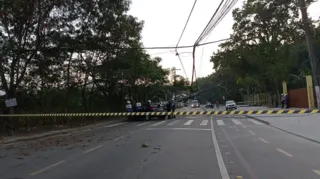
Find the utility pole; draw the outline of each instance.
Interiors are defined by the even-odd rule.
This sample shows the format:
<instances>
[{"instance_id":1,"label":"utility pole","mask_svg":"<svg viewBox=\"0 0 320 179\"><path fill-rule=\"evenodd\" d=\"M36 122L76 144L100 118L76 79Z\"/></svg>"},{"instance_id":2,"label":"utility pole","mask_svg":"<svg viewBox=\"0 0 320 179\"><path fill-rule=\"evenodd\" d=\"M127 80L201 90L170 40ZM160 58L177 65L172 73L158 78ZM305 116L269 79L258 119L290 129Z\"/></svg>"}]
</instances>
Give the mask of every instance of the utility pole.
<instances>
[{"instance_id":1,"label":"utility pole","mask_svg":"<svg viewBox=\"0 0 320 179\"><path fill-rule=\"evenodd\" d=\"M172 71L173 80L173 84L177 83L176 82L176 78L177 74L176 76L176 71L182 70L180 69L176 69L178 68L174 67L170 70Z\"/></svg>"},{"instance_id":2,"label":"utility pole","mask_svg":"<svg viewBox=\"0 0 320 179\"><path fill-rule=\"evenodd\" d=\"M312 24L310 19L308 17L307 9L307 5L305 0L298 0L298 5L299 5L302 17L303 28L305 32L306 41L309 54L310 62L312 70L313 81L315 89L316 94L316 98L318 109L320 109L320 66L319 61L316 55L315 50L315 49L312 42L313 34L311 27Z\"/></svg>"}]
</instances>

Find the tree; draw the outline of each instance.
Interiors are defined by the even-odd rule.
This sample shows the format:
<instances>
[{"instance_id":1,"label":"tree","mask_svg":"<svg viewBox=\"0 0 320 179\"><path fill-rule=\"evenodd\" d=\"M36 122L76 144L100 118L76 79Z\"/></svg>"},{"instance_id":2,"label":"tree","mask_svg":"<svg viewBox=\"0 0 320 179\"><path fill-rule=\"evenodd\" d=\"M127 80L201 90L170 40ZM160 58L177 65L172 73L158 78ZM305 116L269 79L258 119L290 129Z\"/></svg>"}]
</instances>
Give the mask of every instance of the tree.
<instances>
[{"instance_id":1,"label":"tree","mask_svg":"<svg viewBox=\"0 0 320 179\"><path fill-rule=\"evenodd\" d=\"M123 103L128 95L141 100L144 95L150 95L155 92L162 97L166 95L159 89L166 83L168 72L159 65L161 58L152 59L142 48L141 35L143 22L132 16L127 14L131 2L127 0L110 1L106 0L40 0L19 0L15 1L2 1L0 25L0 77L3 89L7 92L6 98L17 97L20 111L47 112L64 112L122 110Z\"/></svg>"},{"instance_id":2,"label":"tree","mask_svg":"<svg viewBox=\"0 0 320 179\"><path fill-rule=\"evenodd\" d=\"M274 0L270 1L264 0L249 0L244 2L242 8L234 9L233 14L235 22L233 26L233 32L230 40L220 45L220 50L211 57L215 70L229 70L236 78L235 82L241 86L241 93L244 94L256 93L260 92L273 94L277 95L281 87L281 81L290 78L289 74L298 62L297 58L292 59L291 53L295 44L303 43L303 32L300 26L299 13L298 8L294 1L278 1Z\"/></svg>"}]
</instances>

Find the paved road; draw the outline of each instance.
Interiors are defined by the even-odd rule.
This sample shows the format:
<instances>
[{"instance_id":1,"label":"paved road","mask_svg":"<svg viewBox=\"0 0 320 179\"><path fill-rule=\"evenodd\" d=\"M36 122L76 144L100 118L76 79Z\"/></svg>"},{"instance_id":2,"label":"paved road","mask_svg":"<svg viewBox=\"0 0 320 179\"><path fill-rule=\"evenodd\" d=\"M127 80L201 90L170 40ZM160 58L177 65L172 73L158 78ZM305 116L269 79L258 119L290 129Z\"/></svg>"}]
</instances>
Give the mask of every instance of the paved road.
<instances>
[{"instance_id":1,"label":"paved road","mask_svg":"<svg viewBox=\"0 0 320 179\"><path fill-rule=\"evenodd\" d=\"M247 118L231 116L227 117L195 116L184 116L177 119L129 122L110 124L96 129L80 131L67 135L57 136L44 140L31 141L4 146L0 150L0 179L7 179L19 178L27 179L31 178L38 179L103 179L107 178L118 179L151 179L230 179L257 179L285 179L320 178L320 145L278 130Z\"/></svg>"}]
</instances>

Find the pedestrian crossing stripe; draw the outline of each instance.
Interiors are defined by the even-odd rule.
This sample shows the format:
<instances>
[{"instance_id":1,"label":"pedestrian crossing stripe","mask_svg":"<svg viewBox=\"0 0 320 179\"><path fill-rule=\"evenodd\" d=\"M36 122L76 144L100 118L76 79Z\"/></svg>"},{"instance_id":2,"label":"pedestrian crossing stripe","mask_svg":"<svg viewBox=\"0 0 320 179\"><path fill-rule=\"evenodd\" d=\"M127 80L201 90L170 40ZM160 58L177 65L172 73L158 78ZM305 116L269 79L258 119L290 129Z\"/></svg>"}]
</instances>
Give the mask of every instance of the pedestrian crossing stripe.
<instances>
[{"instance_id":1,"label":"pedestrian crossing stripe","mask_svg":"<svg viewBox=\"0 0 320 179\"><path fill-rule=\"evenodd\" d=\"M244 110L236 111L195 111L173 112L123 112L115 113L117 112L101 113L61 113L39 114L0 114L0 116L5 117L5 116L12 117L74 117L95 116L143 116L147 115L152 116L156 116L169 115L173 114L177 116L184 116L205 115L252 115L273 114L311 114L320 113L320 110L316 109L312 110L313 109L293 110L286 110L280 109L282 110L268 110L246 111L242 111Z\"/></svg>"}]
</instances>

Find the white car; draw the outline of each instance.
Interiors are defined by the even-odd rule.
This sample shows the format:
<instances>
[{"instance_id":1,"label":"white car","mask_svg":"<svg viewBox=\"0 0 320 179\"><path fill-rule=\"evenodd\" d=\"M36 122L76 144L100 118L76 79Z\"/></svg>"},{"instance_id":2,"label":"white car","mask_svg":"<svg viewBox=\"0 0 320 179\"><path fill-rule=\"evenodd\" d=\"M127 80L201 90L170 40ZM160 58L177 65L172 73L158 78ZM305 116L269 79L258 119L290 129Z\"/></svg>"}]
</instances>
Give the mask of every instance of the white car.
<instances>
[{"instance_id":1,"label":"white car","mask_svg":"<svg viewBox=\"0 0 320 179\"><path fill-rule=\"evenodd\" d=\"M230 101L226 101L226 110L238 109L237 108L237 106L235 101L233 100L228 100Z\"/></svg>"}]
</instances>

